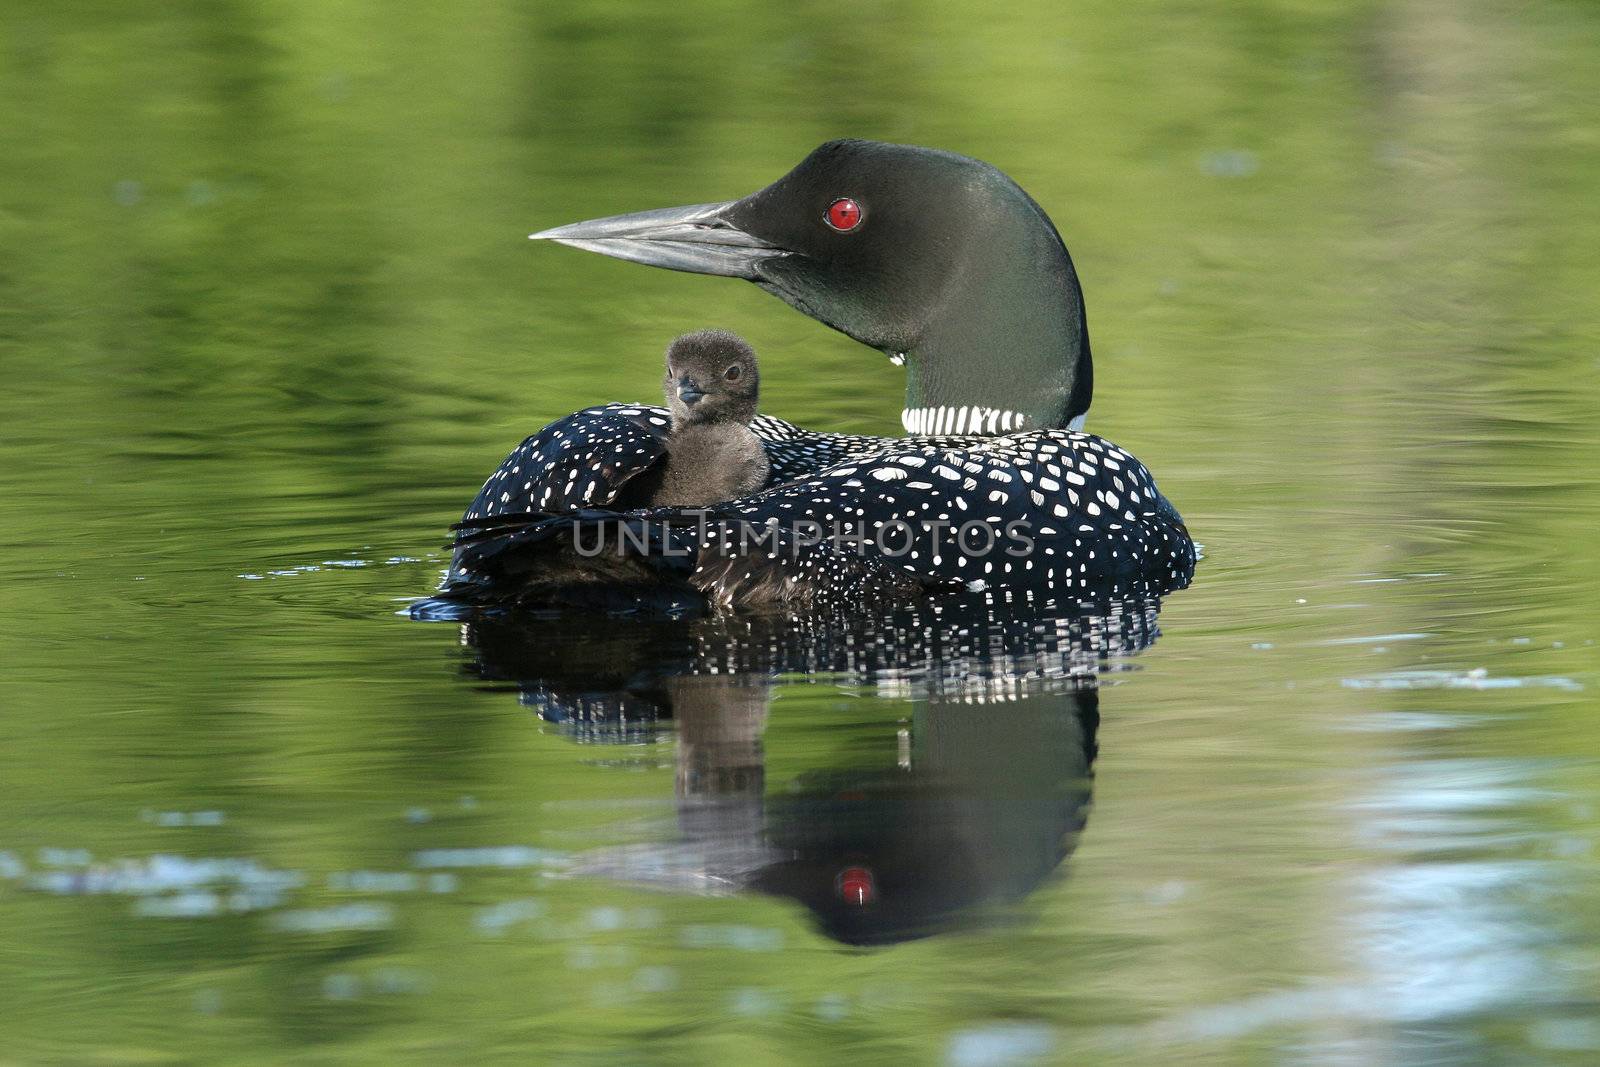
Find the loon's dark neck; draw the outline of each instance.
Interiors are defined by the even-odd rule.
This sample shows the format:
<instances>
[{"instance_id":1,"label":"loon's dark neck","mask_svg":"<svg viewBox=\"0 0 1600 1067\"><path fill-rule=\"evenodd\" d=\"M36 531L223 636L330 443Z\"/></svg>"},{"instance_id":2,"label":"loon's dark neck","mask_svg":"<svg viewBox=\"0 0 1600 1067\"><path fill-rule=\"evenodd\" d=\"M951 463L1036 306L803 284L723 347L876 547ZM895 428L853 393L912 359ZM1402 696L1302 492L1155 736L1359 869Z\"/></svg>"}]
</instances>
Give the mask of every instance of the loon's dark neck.
<instances>
[{"instance_id":1,"label":"loon's dark neck","mask_svg":"<svg viewBox=\"0 0 1600 1067\"><path fill-rule=\"evenodd\" d=\"M1092 363L1081 289L1070 256L1048 217L1018 188L1013 188L1027 210L996 211L985 223L991 231L986 240L972 242L959 270L951 278L936 312L925 325L918 342L904 353L908 376L903 423L913 433L1000 433L1022 429L1080 427L1092 396Z\"/></svg>"}]
</instances>

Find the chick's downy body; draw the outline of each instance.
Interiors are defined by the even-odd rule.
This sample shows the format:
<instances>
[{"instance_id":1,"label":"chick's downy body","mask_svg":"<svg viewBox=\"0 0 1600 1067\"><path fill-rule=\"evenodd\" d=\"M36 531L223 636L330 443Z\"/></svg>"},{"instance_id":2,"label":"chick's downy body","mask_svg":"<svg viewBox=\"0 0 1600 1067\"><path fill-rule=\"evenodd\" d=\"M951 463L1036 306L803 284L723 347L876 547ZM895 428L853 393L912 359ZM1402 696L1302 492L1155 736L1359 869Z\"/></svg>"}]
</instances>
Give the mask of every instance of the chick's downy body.
<instances>
[{"instance_id":1,"label":"chick's downy body","mask_svg":"<svg viewBox=\"0 0 1600 1067\"><path fill-rule=\"evenodd\" d=\"M672 420L660 482L649 497L653 506L701 507L742 497L764 487L770 475L770 461L760 440L748 425L758 411L759 377L754 350L735 334L718 330L704 330L679 337L667 348L665 393Z\"/></svg>"}]
</instances>

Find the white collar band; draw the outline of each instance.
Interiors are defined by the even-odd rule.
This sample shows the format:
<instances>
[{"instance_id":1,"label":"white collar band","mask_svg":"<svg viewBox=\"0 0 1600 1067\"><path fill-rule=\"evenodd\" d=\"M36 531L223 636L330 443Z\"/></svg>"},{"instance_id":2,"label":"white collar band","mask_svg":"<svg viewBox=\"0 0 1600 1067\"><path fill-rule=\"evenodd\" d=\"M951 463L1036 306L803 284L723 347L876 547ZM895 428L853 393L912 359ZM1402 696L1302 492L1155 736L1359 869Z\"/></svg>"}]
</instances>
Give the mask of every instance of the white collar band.
<instances>
[{"instance_id":1,"label":"white collar band","mask_svg":"<svg viewBox=\"0 0 1600 1067\"><path fill-rule=\"evenodd\" d=\"M978 406L937 406L903 409L901 417L903 427L908 434L921 435L987 435L1016 432L1027 428L1028 420L1027 415L1009 410ZM1081 415L1073 424L1072 429L1081 428L1082 419Z\"/></svg>"}]
</instances>

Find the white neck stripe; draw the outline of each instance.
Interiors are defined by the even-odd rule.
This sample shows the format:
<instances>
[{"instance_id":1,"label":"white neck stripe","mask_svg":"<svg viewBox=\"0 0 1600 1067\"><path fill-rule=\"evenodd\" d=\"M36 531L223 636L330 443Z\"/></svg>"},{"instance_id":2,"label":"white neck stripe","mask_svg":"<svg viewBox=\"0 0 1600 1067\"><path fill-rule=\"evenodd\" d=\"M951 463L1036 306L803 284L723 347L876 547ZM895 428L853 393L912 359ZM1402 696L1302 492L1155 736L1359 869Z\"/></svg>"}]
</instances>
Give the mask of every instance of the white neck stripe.
<instances>
[{"instance_id":1,"label":"white neck stripe","mask_svg":"<svg viewBox=\"0 0 1600 1067\"><path fill-rule=\"evenodd\" d=\"M908 434L921 435L945 435L1009 433L1025 429L1029 417L1015 411L978 406L942 406L903 409L901 416L903 427ZM1084 416L1079 416L1068 428L1081 429Z\"/></svg>"}]
</instances>

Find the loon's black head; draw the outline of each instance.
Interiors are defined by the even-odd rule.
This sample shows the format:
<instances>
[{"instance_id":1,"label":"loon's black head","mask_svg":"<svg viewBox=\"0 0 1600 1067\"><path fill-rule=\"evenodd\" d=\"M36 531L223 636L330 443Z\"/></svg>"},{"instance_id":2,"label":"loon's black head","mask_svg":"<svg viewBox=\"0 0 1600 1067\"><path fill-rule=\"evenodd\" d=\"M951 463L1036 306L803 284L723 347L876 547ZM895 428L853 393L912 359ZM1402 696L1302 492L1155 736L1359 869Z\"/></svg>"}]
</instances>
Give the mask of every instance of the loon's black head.
<instances>
[{"instance_id":1,"label":"loon's black head","mask_svg":"<svg viewBox=\"0 0 1600 1067\"><path fill-rule=\"evenodd\" d=\"M712 329L686 334L673 341L666 351L665 395L675 426L722 422L748 423L757 413L759 398L759 377L755 351L734 333Z\"/></svg>"},{"instance_id":2,"label":"loon's black head","mask_svg":"<svg viewBox=\"0 0 1600 1067\"><path fill-rule=\"evenodd\" d=\"M1086 413L1092 390L1092 366L1079 284L1070 257L1046 214L1014 181L989 164L945 151L856 140L824 143L780 180L740 200L641 212L558 227L532 236L651 265L750 280L809 315L909 365L905 425L914 432L999 432L1023 427L1064 427Z\"/></svg>"}]
</instances>

